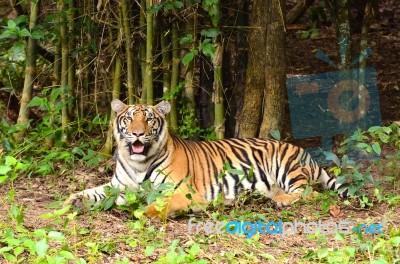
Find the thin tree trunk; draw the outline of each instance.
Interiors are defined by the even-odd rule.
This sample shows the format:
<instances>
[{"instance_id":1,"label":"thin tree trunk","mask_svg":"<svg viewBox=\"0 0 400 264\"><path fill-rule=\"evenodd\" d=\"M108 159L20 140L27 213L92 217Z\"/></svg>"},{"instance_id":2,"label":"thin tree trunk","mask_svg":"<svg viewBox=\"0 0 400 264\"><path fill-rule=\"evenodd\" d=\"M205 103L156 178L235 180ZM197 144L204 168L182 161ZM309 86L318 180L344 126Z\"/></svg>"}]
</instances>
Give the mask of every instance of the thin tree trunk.
<instances>
[{"instance_id":1,"label":"thin tree trunk","mask_svg":"<svg viewBox=\"0 0 400 264\"><path fill-rule=\"evenodd\" d=\"M115 63L113 77L113 82L112 99L119 99L120 94L121 80L121 72L122 64L121 59L121 55L117 50L117 53L115 57ZM109 126L107 134L106 141L104 145L103 154L107 155L111 155L112 154L113 142L113 123L116 116L116 113L112 110L111 109L110 117Z\"/></svg>"},{"instance_id":2,"label":"thin tree trunk","mask_svg":"<svg viewBox=\"0 0 400 264\"><path fill-rule=\"evenodd\" d=\"M146 36L146 62L145 77L143 90L146 89L146 94L144 99L142 96L142 100L147 102L145 103L149 104L153 104L154 99L153 96L153 40L153 14L147 12L146 17L146 29L147 27ZM152 0L146 0L146 8L150 8L152 5Z\"/></svg>"},{"instance_id":3,"label":"thin tree trunk","mask_svg":"<svg viewBox=\"0 0 400 264\"><path fill-rule=\"evenodd\" d=\"M61 72L61 45L60 40L57 40L56 44L55 45L54 55L53 70L53 78L52 85L53 89L60 86ZM45 146L48 148L52 146L54 143L54 134L49 134L46 138ZM56 15L56 23L59 23L60 19L59 14L58 12ZM52 116L49 121L49 122L52 126L54 123L54 116ZM54 106L56 102L50 102L51 105Z\"/></svg>"},{"instance_id":4,"label":"thin tree trunk","mask_svg":"<svg viewBox=\"0 0 400 264\"><path fill-rule=\"evenodd\" d=\"M147 91L145 88L145 82L146 76L145 78L146 68L146 41L141 38L140 41L140 47L139 58L141 70L142 80L140 103L145 103L146 101L146 95ZM146 30L145 32L146 26L146 0L141 0L140 3L140 9L139 26L143 37L146 35Z\"/></svg>"},{"instance_id":5,"label":"thin tree trunk","mask_svg":"<svg viewBox=\"0 0 400 264\"><path fill-rule=\"evenodd\" d=\"M361 52L365 52L368 47L368 34L369 30L374 18L373 0L367 0L367 2L365 6L365 9L363 21L361 31L360 50ZM366 68L367 64L366 58L359 63L360 68Z\"/></svg>"},{"instance_id":6,"label":"thin tree trunk","mask_svg":"<svg viewBox=\"0 0 400 264\"><path fill-rule=\"evenodd\" d=\"M125 45L125 53L127 62L126 67L127 65L127 82L128 98L128 102L129 104L133 104L135 103L135 99L136 91L134 90L135 86L134 79L134 64L132 51L131 46L130 30L129 15L127 3L127 0L122 0L121 3L123 21L123 25Z\"/></svg>"},{"instance_id":7,"label":"thin tree trunk","mask_svg":"<svg viewBox=\"0 0 400 264\"><path fill-rule=\"evenodd\" d=\"M350 7L349 0L328 0L327 2L333 18L336 30L336 34L341 50L340 52L341 56L341 65L338 67L345 70L350 69L351 59L351 50L352 44L350 26Z\"/></svg>"},{"instance_id":8,"label":"thin tree trunk","mask_svg":"<svg viewBox=\"0 0 400 264\"><path fill-rule=\"evenodd\" d=\"M238 121L238 135L243 138L250 137L258 137L259 125L261 119L263 95L265 83L265 65L266 51L265 47L266 39L266 26L267 22L266 7L267 1L265 0L253 2L251 14L250 30L248 40L249 46L247 70L246 71L246 85L242 112Z\"/></svg>"},{"instance_id":9,"label":"thin tree trunk","mask_svg":"<svg viewBox=\"0 0 400 264\"><path fill-rule=\"evenodd\" d=\"M263 117L259 134L259 138L268 137L270 133L276 130L281 131L283 122L284 108L286 96L286 62L285 39L285 0L267 0L267 27L265 48L266 52L265 78L263 108Z\"/></svg>"},{"instance_id":10,"label":"thin tree trunk","mask_svg":"<svg viewBox=\"0 0 400 264\"><path fill-rule=\"evenodd\" d=\"M216 49L215 56L212 61L214 69L213 97L214 103L214 111L215 117L214 122L214 126L217 139L223 139L225 134L225 127L224 120L225 122L224 113L223 96L222 73L223 49L221 44L218 40L216 43Z\"/></svg>"},{"instance_id":11,"label":"thin tree trunk","mask_svg":"<svg viewBox=\"0 0 400 264\"><path fill-rule=\"evenodd\" d=\"M68 107L68 111L69 117L73 117L75 108L78 104L76 103L77 99L75 95L75 70L76 64L75 59L71 56L69 56L68 61L68 87L70 97L74 98L73 101L69 99ZM68 45L69 53L74 50L76 38L75 37L75 13L76 13L74 0L69 0L68 18L68 31L69 29L68 38Z\"/></svg>"},{"instance_id":12,"label":"thin tree trunk","mask_svg":"<svg viewBox=\"0 0 400 264\"><path fill-rule=\"evenodd\" d=\"M194 72L194 59L188 63L183 69L183 75L185 76L184 93L185 96L187 100L187 108L190 109L194 109L195 107L195 99ZM186 30L186 34L192 34L193 36L193 44L191 45L197 45L197 19L196 10L192 10L192 8L189 10L193 11L193 15L190 16L187 20L185 24ZM191 48L192 47L188 47L188 52L190 52Z\"/></svg>"},{"instance_id":13,"label":"thin tree trunk","mask_svg":"<svg viewBox=\"0 0 400 264\"><path fill-rule=\"evenodd\" d=\"M29 38L28 41L26 56L26 63L24 85L20 104L19 115L17 121L18 124L26 123L29 119L29 112L28 105L32 98L33 86L36 75L36 49L37 43L35 39ZM29 27L30 31L36 26L39 14L40 1L31 1L31 10L29 23ZM24 131L20 131L14 135L17 141L22 141L24 133Z\"/></svg>"},{"instance_id":14,"label":"thin tree trunk","mask_svg":"<svg viewBox=\"0 0 400 264\"><path fill-rule=\"evenodd\" d=\"M69 95L68 90L68 78L69 54L68 43L67 22L65 16L61 14L60 21L61 26L60 29L60 37L62 58L61 75L61 88L64 90L61 94L62 103L63 103L61 122L62 124L62 142L68 142L70 137L68 128L69 124L68 105L68 99ZM60 0L60 11L63 12L65 11L65 5L64 0Z\"/></svg>"},{"instance_id":15,"label":"thin tree trunk","mask_svg":"<svg viewBox=\"0 0 400 264\"><path fill-rule=\"evenodd\" d=\"M162 32L161 30L161 38L162 58L163 79L163 93L164 95L168 94L171 90L171 50L171 46L170 44L168 31L163 30ZM170 120L170 115L166 116L168 124Z\"/></svg>"},{"instance_id":16,"label":"thin tree trunk","mask_svg":"<svg viewBox=\"0 0 400 264\"><path fill-rule=\"evenodd\" d=\"M175 21L173 22L172 23L171 37L172 47L172 60L171 83L171 89L175 89L178 85L179 79L179 67L180 63L179 52L179 37L177 27L177 22ZM171 108L170 115L169 113L170 118L170 122L169 124L170 130L174 132L178 129L178 119L177 110L176 99L175 95L173 95L170 100Z\"/></svg>"},{"instance_id":17,"label":"thin tree trunk","mask_svg":"<svg viewBox=\"0 0 400 264\"><path fill-rule=\"evenodd\" d=\"M311 5L313 4L314 0L298 0L296 4L287 14L286 19L286 23L289 24L290 24L297 21L297 20L301 18Z\"/></svg>"}]
</instances>

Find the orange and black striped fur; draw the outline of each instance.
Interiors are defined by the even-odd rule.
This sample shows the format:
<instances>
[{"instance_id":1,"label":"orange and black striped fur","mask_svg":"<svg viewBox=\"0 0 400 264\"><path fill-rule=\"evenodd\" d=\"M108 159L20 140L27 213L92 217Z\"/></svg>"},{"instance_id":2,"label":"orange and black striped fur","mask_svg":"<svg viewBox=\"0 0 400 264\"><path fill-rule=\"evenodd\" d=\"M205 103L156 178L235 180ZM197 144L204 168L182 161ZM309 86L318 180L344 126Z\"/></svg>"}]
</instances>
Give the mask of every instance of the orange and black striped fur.
<instances>
[{"instance_id":1,"label":"orange and black striped fur","mask_svg":"<svg viewBox=\"0 0 400 264\"><path fill-rule=\"evenodd\" d=\"M165 182L172 182L179 185L175 192L170 198L166 198L167 205L163 212L157 212L153 203L146 208L146 215L164 217L191 208L196 211L200 208L192 204L206 204L216 199L219 193L223 193L223 198L228 202L234 199L241 190L256 190L275 201L279 207L289 205L298 200L303 192L305 186L311 182L320 181L325 189L337 190L339 186L303 149L290 144L279 141L255 138L243 139L236 138L212 141L195 142L182 140L169 134L165 117L170 110L170 104L164 101L155 106L147 105L126 105L119 100L113 100L111 104L113 109L117 114L114 125L114 134L117 145L116 155L116 166L113 178L107 185L123 189L128 188L133 190L139 188L142 182L148 179L156 186ZM103 185L71 195L65 203L74 203L79 197L99 201L105 197ZM223 170L224 163L229 163L232 168L243 171L247 176L240 176L226 172L223 177L218 177ZM124 194L121 194L116 201L117 204L125 204ZM341 197L347 197L347 188L340 193ZM191 193L191 199L187 198L187 193Z\"/></svg>"}]
</instances>

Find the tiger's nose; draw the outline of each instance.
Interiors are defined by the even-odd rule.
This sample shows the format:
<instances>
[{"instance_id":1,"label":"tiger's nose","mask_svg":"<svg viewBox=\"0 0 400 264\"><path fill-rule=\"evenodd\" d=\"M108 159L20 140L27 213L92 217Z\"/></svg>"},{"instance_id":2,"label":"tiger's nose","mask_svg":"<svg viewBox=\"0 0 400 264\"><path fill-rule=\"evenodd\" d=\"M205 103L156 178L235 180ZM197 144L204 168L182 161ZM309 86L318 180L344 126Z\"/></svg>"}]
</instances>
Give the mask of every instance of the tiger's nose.
<instances>
[{"instance_id":1,"label":"tiger's nose","mask_svg":"<svg viewBox=\"0 0 400 264\"><path fill-rule=\"evenodd\" d=\"M131 133L137 137L143 136L144 134L144 132L142 131L134 131Z\"/></svg>"}]
</instances>

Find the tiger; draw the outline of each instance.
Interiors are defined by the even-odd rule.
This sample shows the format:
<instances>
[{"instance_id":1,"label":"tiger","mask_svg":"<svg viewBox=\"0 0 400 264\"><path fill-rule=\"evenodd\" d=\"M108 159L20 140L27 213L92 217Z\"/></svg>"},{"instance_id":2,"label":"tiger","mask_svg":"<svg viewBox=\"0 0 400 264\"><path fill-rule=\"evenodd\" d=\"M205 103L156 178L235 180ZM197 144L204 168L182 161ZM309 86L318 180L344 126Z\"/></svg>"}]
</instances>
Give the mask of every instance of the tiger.
<instances>
[{"instance_id":1,"label":"tiger","mask_svg":"<svg viewBox=\"0 0 400 264\"><path fill-rule=\"evenodd\" d=\"M223 139L211 141L197 141L183 140L169 132L166 116L171 110L169 102L163 101L154 106L143 104L128 105L115 98L111 103L112 110L117 114L113 124L113 132L116 144L115 157L116 163L112 179L108 183L70 195L64 204L74 204L85 199L99 202L106 197L104 187L108 186L121 189L121 193L116 199L115 204L120 205L126 204L125 189L137 190L145 180L150 180L154 187L164 183L173 183L176 187L171 196L164 198L164 205L162 211L155 201L146 207L145 214L149 217L167 218L181 212L186 212L190 209L195 212L201 210L219 197L223 197L224 202L230 204L243 191L256 191L274 201L277 207L289 206L301 198L306 186L314 182L320 182L325 189L339 191L340 198L347 198L348 190L342 186L321 167L316 162L304 149L289 143L271 139L251 138L244 139L238 138ZM223 170L227 162L232 170Z\"/></svg>"}]
</instances>

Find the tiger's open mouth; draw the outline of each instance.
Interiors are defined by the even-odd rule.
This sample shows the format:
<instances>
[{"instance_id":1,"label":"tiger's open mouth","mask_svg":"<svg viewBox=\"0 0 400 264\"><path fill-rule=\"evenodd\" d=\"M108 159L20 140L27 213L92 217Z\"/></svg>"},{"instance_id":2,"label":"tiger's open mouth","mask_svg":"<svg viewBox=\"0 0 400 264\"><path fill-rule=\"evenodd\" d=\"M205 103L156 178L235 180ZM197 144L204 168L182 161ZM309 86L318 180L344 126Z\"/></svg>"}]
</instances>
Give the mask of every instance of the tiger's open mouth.
<instances>
[{"instance_id":1,"label":"tiger's open mouth","mask_svg":"<svg viewBox=\"0 0 400 264\"><path fill-rule=\"evenodd\" d=\"M139 154L144 155L145 153L145 145L141 142L138 140L134 142L129 142L128 144L130 155Z\"/></svg>"}]
</instances>

